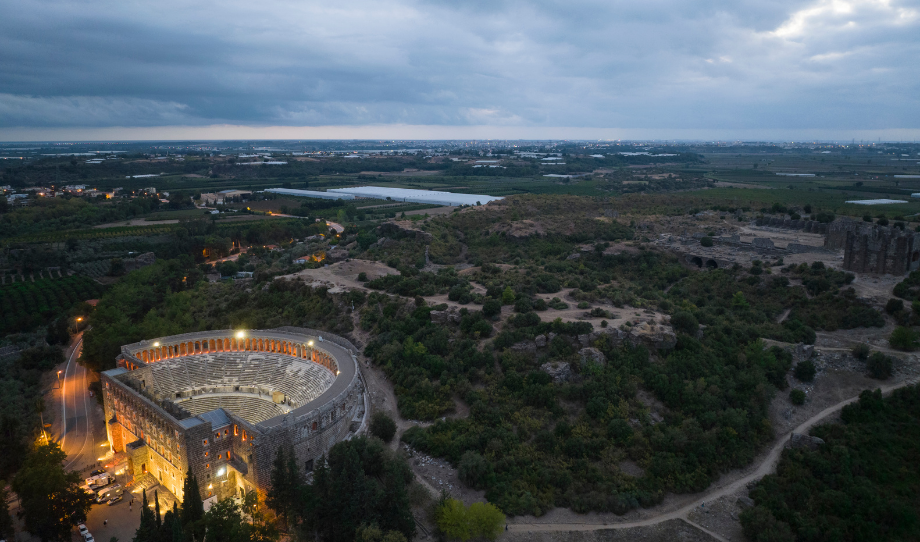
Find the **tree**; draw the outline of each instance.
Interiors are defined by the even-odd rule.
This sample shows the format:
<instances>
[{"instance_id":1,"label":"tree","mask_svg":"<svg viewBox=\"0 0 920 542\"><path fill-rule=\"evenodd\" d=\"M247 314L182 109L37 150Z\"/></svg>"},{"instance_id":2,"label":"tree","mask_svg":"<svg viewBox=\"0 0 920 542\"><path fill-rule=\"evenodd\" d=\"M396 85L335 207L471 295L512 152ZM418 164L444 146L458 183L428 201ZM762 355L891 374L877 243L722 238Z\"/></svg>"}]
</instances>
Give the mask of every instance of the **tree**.
<instances>
[{"instance_id":1,"label":"tree","mask_svg":"<svg viewBox=\"0 0 920 542\"><path fill-rule=\"evenodd\" d=\"M871 377L876 379L883 380L889 378L892 373L892 359L880 352L874 352L867 360L867 368Z\"/></svg>"},{"instance_id":2,"label":"tree","mask_svg":"<svg viewBox=\"0 0 920 542\"><path fill-rule=\"evenodd\" d=\"M249 542L247 525L242 516L241 507L231 497L219 501L210 508L204 515L204 523L206 532L205 539L224 542Z\"/></svg>"},{"instance_id":3,"label":"tree","mask_svg":"<svg viewBox=\"0 0 920 542\"><path fill-rule=\"evenodd\" d=\"M677 311L672 316L670 322L675 330L692 336L696 335L699 328L699 323L696 317L691 313L687 311Z\"/></svg>"},{"instance_id":4,"label":"tree","mask_svg":"<svg viewBox=\"0 0 920 542\"><path fill-rule=\"evenodd\" d=\"M189 531L193 530L195 525L204 517L204 504L201 500L201 491L198 487L198 480L192 472L192 468L190 464L187 472L185 474L185 482L182 486L182 509L179 515L182 523L182 527Z\"/></svg>"},{"instance_id":5,"label":"tree","mask_svg":"<svg viewBox=\"0 0 920 542\"><path fill-rule=\"evenodd\" d=\"M497 299L489 298L483 303L483 307L482 312L484 316L489 317L497 315L501 313L502 302Z\"/></svg>"},{"instance_id":6,"label":"tree","mask_svg":"<svg viewBox=\"0 0 920 542\"><path fill-rule=\"evenodd\" d=\"M704 247L712 247L714 243L712 238L708 236L705 236L700 239L700 245Z\"/></svg>"},{"instance_id":7,"label":"tree","mask_svg":"<svg viewBox=\"0 0 920 542\"><path fill-rule=\"evenodd\" d=\"M816 374L816 368L814 364L811 360L805 360L796 364L794 371L795 378L803 382L812 382Z\"/></svg>"},{"instance_id":8,"label":"tree","mask_svg":"<svg viewBox=\"0 0 920 542\"><path fill-rule=\"evenodd\" d=\"M25 520L25 529L43 541L69 539L71 530L76 524L84 520L93 502L92 497L80 488L81 479L78 473L65 471L61 464L67 457L56 442L36 445L26 458L21 468L12 481L12 488L19 496L22 510L20 514Z\"/></svg>"},{"instance_id":9,"label":"tree","mask_svg":"<svg viewBox=\"0 0 920 542\"><path fill-rule=\"evenodd\" d=\"M893 349L894 348L905 351L914 351L918 345L918 337L916 332L910 328L902 326L898 326L891 334L889 338L889 343Z\"/></svg>"},{"instance_id":10,"label":"tree","mask_svg":"<svg viewBox=\"0 0 920 542\"><path fill-rule=\"evenodd\" d=\"M470 505L467 515L470 526L470 532L474 537L483 538L490 540L495 540L501 533L506 519L504 514L494 505L490 503L479 502L475 502Z\"/></svg>"},{"instance_id":11,"label":"tree","mask_svg":"<svg viewBox=\"0 0 920 542\"><path fill-rule=\"evenodd\" d=\"M370 430L371 434L387 443L391 441L396 432L396 425L393 419L386 413L377 411L373 415L370 424Z\"/></svg>"},{"instance_id":12,"label":"tree","mask_svg":"<svg viewBox=\"0 0 920 542\"><path fill-rule=\"evenodd\" d=\"M465 506L462 502L456 499L449 498L438 507L436 517L436 522L439 529L447 538L457 539L463 541L469 540L471 534Z\"/></svg>"},{"instance_id":13,"label":"tree","mask_svg":"<svg viewBox=\"0 0 920 542\"><path fill-rule=\"evenodd\" d=\"M505 516L495 505L488 503L476 502L467 507L457 499L447 498L442 501L437 510L436 521L438 527L446 537L465 541L471 538L483 538L491 540L495 540L502 531L502 526L505 521Z\"/></svg>"},{"instance_id":14,"label":"tree","mask_svg":"<svg viewBox=\"0 0 920 542\"><path fill-rule=\"evenodd\" d=\"M510 286L506 286L502 293L502 305L509 305L515 302L515 294L513 290Z\"/></svg>"},{"instance_id":15,"label":"tree","mask_svg":"<svg viewBox=\"0 0 920 542\"><path fill-rule=\"evenodd\" d=\"M140 523L132 542L157 542L158 538L157 521L153 511L149 508L146 491L143 491L142 496Z\"/></svg>"},{"instance_id":16,"label":"tree","mask_svg":"<svg viewBox=\"0 0 920 542\"><path fill-rule=\"evenodd\" d=\"M762 506L755 506L755 507L744 510L740 517L744 534L750 540L754 542L787 542L795 539L789 525L776 519L770 510Z\"/></svg>"},{"instance_id":17,"label":"tree","mask_svg":"<svg viewBox=\"0 0 920 542\"><path fill-rule=\"evenodd\" d=\"M870 353L870 347L865 343L859 343L853 347L852 351L852 355L856 358L860 360L866 360Z\"/></svg>"},{"instance_id":18,"label":"tree","mask_svg":"<svg viewBox=\"0 0 920 542\"><path fill-rule=\"evenodd\" d=\"M6 483L0 479L0 539L12 539L14 535L14 527L12 518L9 512L9 504L10 498L6 488Z\"/></svg>"},{"instance_id":19,"label":"tree","mask_svg":"<svg viewBox=\"0 0 920 542\"><path fill-rule=\"evenodd\" d=\"M287 460L283 445L278 450L272 465L272 469L270 475L270 480L271 486L266 496L266 502L268 506L277 511L282 518L287 521L291 503L289 500L291 484L287 476Z\"/></svg>"},{"instance_id":20,"label":"tree","mask_svg":"<svg viewBox=\"0 0 920 542\"><path fill-rule=\"evenodd\" d=\"M799 389L792 389L789 395L791 402L795 405L803 405L806 399L806 395L804 391Z\"/></svg>"}]
</instances>

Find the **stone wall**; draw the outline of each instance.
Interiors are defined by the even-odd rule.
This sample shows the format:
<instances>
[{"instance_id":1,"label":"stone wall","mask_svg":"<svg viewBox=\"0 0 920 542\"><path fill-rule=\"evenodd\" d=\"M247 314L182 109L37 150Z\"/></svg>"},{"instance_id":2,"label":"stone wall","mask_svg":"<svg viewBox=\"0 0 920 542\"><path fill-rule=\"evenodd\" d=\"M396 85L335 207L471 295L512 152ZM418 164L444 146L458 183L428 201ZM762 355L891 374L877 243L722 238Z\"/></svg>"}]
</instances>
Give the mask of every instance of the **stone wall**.
<instances>
[{"instance_id":1,"label":"stone wall","mask_svg":"<svg viewBox=\"0 0 920 542\"><path fill-rule=\"evenodd\" d=\"M851 232L856 232L867 223L857 221L850 219L839 219L834 221L830 224L827 232L827 236L825 240L825 248L833 250L839 250L845 248L847 241L847 234Z\"/></svg>"},{"instance_id":2,"label":"stone wall","mask_svg":"<svg viewBox=\"0 0 920 542\"><path fill-rule=\"evenodd\" d=\"M755 225L763 227L774 227L779 228L800 230L808 233L825 234L830 230L827 224L812 220L807 220L786 218L760 217L755 220Z\"/></svg>"},{"instance_id":3,"label":"stone wall","mask_svg":"<svg viewBox=\"0 0 920 542\"><path fill-rule=\"evenodd\" d=\"M880 274L903 275L920 267L920 234L903 231L897 228L866 224L852 229L846 229L846 238L844 246L844 269L856 272Z\"/></svg>"}]
</instances>

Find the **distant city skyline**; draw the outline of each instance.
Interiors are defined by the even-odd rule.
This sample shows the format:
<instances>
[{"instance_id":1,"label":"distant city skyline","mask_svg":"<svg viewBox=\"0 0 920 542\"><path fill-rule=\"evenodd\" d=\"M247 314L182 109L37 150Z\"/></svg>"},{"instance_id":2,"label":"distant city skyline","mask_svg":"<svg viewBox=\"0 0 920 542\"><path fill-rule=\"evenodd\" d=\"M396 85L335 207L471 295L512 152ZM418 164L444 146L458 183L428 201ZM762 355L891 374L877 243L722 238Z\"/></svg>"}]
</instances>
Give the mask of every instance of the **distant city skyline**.
<instances>
[{"instance_id":1,"label":"distant city skyline","mask_svg":"<svg viewBox=\"0 0 920 542\"><path fill-rule=\"evenodd\" d=\"M548 0L449 3L438 0L357 1L346 5L270 0L257 6L236 0L190 4L167 0L153 4L127 4L110 0L48 3L36 0L0 4L0 141L218 139L505 139L862 140L920 141L920 6L916 0L791 0L720 2L552 2Z\"/></svg>"}]
</instances>

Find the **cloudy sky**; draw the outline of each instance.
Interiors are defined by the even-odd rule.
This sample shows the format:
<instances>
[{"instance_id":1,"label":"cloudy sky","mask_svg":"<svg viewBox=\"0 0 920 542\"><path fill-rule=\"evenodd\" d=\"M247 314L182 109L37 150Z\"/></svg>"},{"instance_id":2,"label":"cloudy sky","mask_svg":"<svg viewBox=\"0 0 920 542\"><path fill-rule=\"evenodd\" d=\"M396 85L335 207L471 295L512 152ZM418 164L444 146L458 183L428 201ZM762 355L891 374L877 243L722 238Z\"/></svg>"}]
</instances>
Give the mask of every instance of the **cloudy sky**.
<instances>
[{"instance_id":1,"label":"cloudy sky","mask_svg":"<svg viewBox=\"0 0 920 542\"><path fill-rule=\"evenodd\" d=\"M215 138L396 137L770 138L775 139L848 138L920 139L920 0L766 0L520 1L358 0L339 2L304 0L223 1L19 0L0 3L0 139L211 137Z\"/></svg>"}]
</instances>

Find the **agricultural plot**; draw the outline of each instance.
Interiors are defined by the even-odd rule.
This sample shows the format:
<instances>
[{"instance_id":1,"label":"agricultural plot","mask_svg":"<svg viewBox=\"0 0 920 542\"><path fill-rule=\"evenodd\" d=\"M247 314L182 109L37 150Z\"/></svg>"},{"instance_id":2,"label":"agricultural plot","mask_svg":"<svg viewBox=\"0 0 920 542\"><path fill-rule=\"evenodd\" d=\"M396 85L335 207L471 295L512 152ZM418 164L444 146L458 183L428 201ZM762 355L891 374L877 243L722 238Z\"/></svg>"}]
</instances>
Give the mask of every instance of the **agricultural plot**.
<instances>
[{"instance_id":1,"label":"agricultural plot","mask_svg":"<svg viewBox=\"0 0 920 542\"><path fill-rule=\"evenodd\" d=\"M27 331L47 323L80 302L99 297L103 291L103 287L88 277L79 274L58 279L39 279L34 282L26 281L0 286L0 334Z\"/></svg>"}]
</instances>

